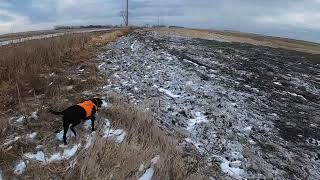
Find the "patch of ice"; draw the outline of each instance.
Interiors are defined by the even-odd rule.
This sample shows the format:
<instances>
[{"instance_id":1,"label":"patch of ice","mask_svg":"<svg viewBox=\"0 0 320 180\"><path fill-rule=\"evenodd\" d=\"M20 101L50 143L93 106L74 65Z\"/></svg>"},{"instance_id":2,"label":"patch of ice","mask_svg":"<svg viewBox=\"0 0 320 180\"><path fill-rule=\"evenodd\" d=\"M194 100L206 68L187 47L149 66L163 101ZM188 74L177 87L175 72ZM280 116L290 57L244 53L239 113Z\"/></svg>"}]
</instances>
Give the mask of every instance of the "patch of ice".
<instances>
[{"instance_id":1,"label":"patch of ice","mask_svg":"<svg viewBox=\"0 0 320 180\"><path fill-rule=\"evenodd\" d=\"M188 125L187 129L190 130L192 130L196 124L205 123L209 122L208 121L205 115L202 115L204 114L200 112L196 112L194 113L194 117L193 119L189 119Z\"/></svg>"},{"instance_id":2,"label":"patch of ice","mask_svg":"<svg viewBox=\"0 0 320 180\"><path fill-rule=\"evenodd\" d=\"M156 155L152 160L151 158L151 163L154 165L159 161L160 157L160 155Z\"/></svg>"},{"instance_id":3,"label":"patch of ice","mask_svg":"<svg viewBox=\"0 0 320 180\"><path fill-rule=\"evenodd\" d=\"M71 149L64 149L63 156L63 158L68 159L75 155L75 154L80 146L80 144L78 144L74 145Z\"/></svg>"},{"instance_id":4,"label":"patch of ice","mask_svg":"<svg viewBox=\"0 0 320 180\"><path fill-rule=\"evenodd\" d=\"M56 153L52 155L51 156L48 160L49 163L56 161L60 161L63 160L63 156L62 158L61 153Z\"/></svg>"},{"instance_id":5,"label":"patch of ice","mask_svg":"<svg viewBox=\"0 0 320 180\"><path fill-rule=\"evenodd\" d=\"M63 136L64 130L61 130L60 132L56 134L56 139L60 141L63 141ZM68 130L67 134L67 138L74 137L75 137L72 131L70 130Z\"/></svg>"},{"instance_id":6,"label":"patch of ice","mask_svg":"<svg viewBox=\"0 0 320 180\"><path fill-rule=\"evenodd\" d=\"M224 160L221 164L220 166L222 171L225 173L226 173L232 177L237 179L241 179L242 175L244 174L244 170L240 168L238 168L240 167L241 164L241 160L240 162L236 161L236 163L234 163L236 166L234 167L232 167L233 163L229 161L225 159ZM237 167L236 167L238 164L239 166L239 167Z\"/></svg>"},{"instance_id":7,"label":"patch of ice","mask_svg":"<svg viewBox=\"0 0 320 180\"><path fill-rule=\"evenodd\" d=\"M32 139L34 139L37 135L38 133L37 132L33 132L33 133L27 135L27 138Z\"/></svg>"},{"instance_id":8,"label":"patch of ice","mask_svg":"<svg viewBox=\"0 0 320 180\"><path fill-rule=\"evenodd\" d=\"M35 160L43 163L44 165L46 162L45 155L42 151L38 151L36 154L30 153L28 153L24 154L25 157L31 160Z\"/></svg>"},{"instance_id":9,"label":"patch of ice","mask_svg":"<svg viewBox=\"0 0 320 180\"><path fill-rule=\"evenodd\" d=\"M182 96L179 95L176 95L171 92L171 91L161 88L157 89L161 92L162 92L169 96L173 98L177 98Z\"/></svg>"},{"instance_id":10,"label":"patch of ice","mask_svg":"<svg viewBox=\"0 0 320 180\"><path fill-rule=\"evenodd\" d=\"M20 161L15 167L14 173L18 175L20 175L24 173L26 169L26 165L24 161Z\"/></svg>"},{"instance_id":11,"label":"patch of ice","mask_svg":"<svg viewBox=\"0 0 320 180\"><path fill-rule=\"evenodd\" d=\"M145 173L144 172L143 176L142 176L137 180L151 180L153 176L154 172L153 168L148 168L150 169L147 169Z\"/></svg>"},{"instance_id":12,"label":"patch of ice","mask_svg":"<svg viewBox=\"0 0 320 180\"><path fill-rule=\"evenodd\" d=\"M15 121L18 123L23 123L25 119L25 118L26 117L22 116Z\"/></svg>"}]
</instances>

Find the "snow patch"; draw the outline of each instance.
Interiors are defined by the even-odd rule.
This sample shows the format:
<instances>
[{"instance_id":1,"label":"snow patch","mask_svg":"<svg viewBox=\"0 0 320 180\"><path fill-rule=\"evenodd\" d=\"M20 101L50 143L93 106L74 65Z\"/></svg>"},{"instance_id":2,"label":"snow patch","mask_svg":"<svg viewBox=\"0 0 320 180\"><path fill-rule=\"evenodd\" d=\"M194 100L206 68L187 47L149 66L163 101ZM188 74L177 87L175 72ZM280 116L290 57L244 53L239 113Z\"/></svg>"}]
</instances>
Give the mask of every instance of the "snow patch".
<instances>
[{"instance_id":1,"label":"snow patch","mask_svg":"<svg viewBox=\"0 0 320 180\"><path fill-rule=\"evenodd\" d=\"M249 127L246 127L240 130L240 132L246 135L249 135L252 129L252 126L247 126Z\"/></svg>"},{"instance_id":2,"label":"snow patch","mask_svg":"<svg viewBox=\"0 0 320 180\"><path fill-rule=\"evenodd\" d=\"M272 83L279 86L283 85L279 82L274 82Z\"/></svg>"},{"instance_id":3,"label":"snow patch","mask_svg":"<svg viewBox=\"0 0 320 180\"><path fill-rule=\"evenodd\" d=\"M26 117L22 116L15 121L18 123L23 123L25 119L25 118Z\"/></svg>"},{"instance_id":4,"label":"snow patch","mask_svg":"<svg viewBox=\"0 0 320 180\"><path fill-rule=\"evenodd\" d=\"M139 166L139 170L140 172L144 170L144 164L142 164Z\"/></svg>"},{"instance_id":5,"label":"snow patch","mask_svg":"<svg viewBox=\"0 0 320 180\"><path fill-rule=\"evenodd\" d=\"M150 169L147 169L145 173L144 172L143 176L142 176L137 180L151 180L153 176L154 172L153 168L148 168Z\"/></svg>"},{"instance_id":6,"label":"snow patch","mask_svg":"<svg viewBox=\"0 0 320 180\"><path fill-rule=\"evenodd\" d=\"M200 112L196 112L194 113L194 117L193 119L189 119L188 125L187 129L190 130L194 129L194 126L197 124L203 123L207 123L208 121L205 115L202 115L204 114Z\"/></svg>"},{"instance_id":7,"label":"snow patch","mask_svg":"<svg viewBox=\"0 0 320 180\"><path fill-rule=\"evenodd\" d=\"M24 173L26 169L26 165L24 161L20 161L15 167L14 173L18 175L20 175Z\"/></svg>"},{"instance_id":8,"label":"snow patch","mask_svg":"<svg viewBox=\"0 0 320 180\"><path fill-rule=\"evenodd\" d=\"M62 158L61 153L56 153L52 155L51 156L48 160L49 163L56 161L60 161L63 160L63 156Z\"/></svg>"},{"instance_id":9,"label":"snow patch","mask_svg":"<svg viewBox=\"0 0 320 180\"><path fill-rule=\"evenodd\" d=\"M34 139L37 135L38 133L37 132L33 132L33 133L27 135L27 138L32 139Z\"/></svg>"},{"instance_id":10,"label":"snow patch","mask_svg":"<svg viewBox=\"0 0 320 180\"><path fill-rule=\"evenodd\" d=\"M66 86L66 90L72 90L73 88L73 86L71 84L70 86Z\"/></svg>"},{"instance_id":11,"label":"snow patch","mask_svg":"<svg viewBox=\"0 0 320 180\"><path fill-rule=\"evenodd\" d=\"M64 130L61 130L60 132L56 134L56 139L60 141L63 141L63 136ZM75 136L71 130L68 130L67 134L67 138L75 137Z\"/></svg>"},{"instance_id":12,"label":"snow patch","mask_svg":"<svg viewBox=\"0 0 320 180\"><path fill-rule=\"evenodd\" d=\"M118 143L124 142L123 141L125 137L126 133L124 130L120 129L112 129L111 125L109 121L109 120L106 119L106 123L104 127L104 134L103 138L109 138L116 139L114 140Z\"/></svg>"},{"instance_id":13,"label":"snow patch","mask_svg":"<svg viewBox=\"0 0 320 180\"><path fill-rule=\"evenodd\" d=\"M297 93L293 93L285 91L284 92L292 96L298 97L304 100L306 100L304 96L296 94Z\"/></svg>"},{"instance_id":14,"label":"snow patch","mask_svg":"<svg viewBox=\"0 0 320 180\"><path fill-rule=\"evenodd\" d=\"M239 161L231 162L225 159L224 160L221 164L220 166L222 171L225 173L226 173L232 177L237 179L241 179L242 175L244 174L244 170L240 168L239 168L241 164L241 161Z\"/></svg>"},{"instance_id":15,"label":"snow patch","mask_svg":"<svg viewBox=\"0 0 320 180\"><path fill-rule=\"evenodd\" d=\"M0 180L4 180L2 173L2 170L0 168Z\"/></svg>"},{"instance_id":16,"label":"snow patch","mask_svg":"<svg viewBox=\"0 0 320 180\"><path fill-rule=\"evenodd\" d=\"M179 95L176 95L171 92L171 91L161 88L157 89L161 92L162 92L169 96L173 98L177 98L182 96Z\"/></svg>"},{"instance_id":17,"label":"snow patch","mask_svg":"<svg viewBox=\"0 0 320 180\"><path fill-rule=\"evenodd\" d=\"M102 63L98 66L99 69L106 65L106 63L104 62Z\"/></svg>"},{"instance_id":18,"label":"snow patch","mask_svg":"<svg viewBox=\"0 0 320 180\"><path fill-rule=\"evenodd\" d=\"M23 155L28 159L33 160L35 160L41 162L42 164L46 164L45 154L41 151L39 151L35 154L31 153L27 153Z\"/></svg>"},{"instance_id":19,"label":"snow patch","mask_svg":"<svg viewBox=\"0 0 320 180\"><path fill-rule=\"evenodd\" d=\"M72 147L73 148L68 149L64 149L64 151L62 155L61 155L60 151L59 153L56 153L50 156L50 158L48 160L49 164L50 162L59 161L66 159L68 160L69 159L73 156L74 156L78 149L78 147L79 149L81 145L79 144L77 144Z\"/></svg>"},{"instance_id":20,"label":"snow patch","mask_svg":"<svg viewBox=\"0 0 320 180\"><path fill-rule=\"evenodd\" d=\"M86 149L90 147L95 139L96 135L96 134L94 131L93 133L87 136L85 148Z\"/></svg>"},{"instance_id":21,"label":"snow patch","mask_svg":"<svg viewBox=\"0 0 320 180\"><path fill-rule=\"evenodd\" d=\"M152 160L151 158L151 163L154 165L159 161L160 157L160 155L156 155Z\"/></svg>"},{"instance_id":22,"label":"snow patch","mask_svg":"<svg viewBox=\"0 0 320 180\"><path fill-rule=\"evenodd\" d=\"M106 109L110 107L110 106L107 102L103 100L102 102L103 102L101 106L102 108Z\"/></svg>"},{"instance_id":23,"label":"snow patch","mask_svg":"<svg viewBox=\"0 0 320 180\"><path fill-rule=\"evenodd\" d=\"M38 120L39 116L38 118L38 113L39 112L35 111L31 113L31 118L36 119L34 120Z\"/></svg>"},{"instance_id":24,"label":"snow patch","mask_svg":"<svg viewBox=\"0 0 320 180\"><path fill-rule=\"evenodd\" d=\"M75 145L70 149L65 149L63 153L63 158L68 159L75 155L75 154L80 146L82 145L78 144L76 145Z\"/></svg>"}]
</instances>

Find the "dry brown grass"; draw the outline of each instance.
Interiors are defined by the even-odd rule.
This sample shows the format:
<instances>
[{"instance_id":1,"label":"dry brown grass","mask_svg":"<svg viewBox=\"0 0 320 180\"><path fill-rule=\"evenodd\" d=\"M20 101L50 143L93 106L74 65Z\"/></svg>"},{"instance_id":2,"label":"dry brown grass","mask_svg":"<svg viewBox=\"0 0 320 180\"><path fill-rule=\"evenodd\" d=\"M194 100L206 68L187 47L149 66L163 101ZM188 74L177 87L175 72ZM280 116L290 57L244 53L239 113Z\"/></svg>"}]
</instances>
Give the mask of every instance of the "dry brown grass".
<instances>
[{"instance_id":1,"label":"dry brown grass","mask_svg":"<svg viewBox=\"0 0 320 180\"><path fill-rule=\"evenodd\" d=\"M101 46L107 44L111 42L113 42L120 37L126 35L132 31L132 29L128 28L127 28L120 31L116 31L106 34L102 35L98 37L94 37L91 42L95 45L97 46Z\"/></svg>"},{"instance_id":2,"label":"dry brown grass","mask_svg":"<svg viewBox=\"0 0 320 180\"><path fill-rule=\"evenodd\" d=\"M255 45L271 47L276 48L280 48L315 54L320 54L320 44L311 42L275 37L265 36L254 34L237 32L219 31L201 30L197 29L179 28L159 28L155 30L166 35L175 35L188 37L205 39L231 42L235 42L246 43Z\"/></svg>"},{"instance_id":3,"label":"dry brown grass","mask_svg":"<svg viewBox=\"0 0 320 180\"><path fill-rule=\"evenodd\" d=\"M61 119L56 120L47 113L47 108L52 107L58 110L84 98L82 92L87 89L92 89L98 85L102 80L96 73L95 54L99 47L106 44L111 41L99 41L99 44L93 42L93 38L102 35L98 33L92 33L88 34L71 34L50 39L36 40L14 45L0 47L0 96L1 100L0 115L0 144L19 135L25 135L31 131L38 132L38 138L41 143L48 144L55 140L49 137L54 136L54 131L61 129ZM31 143L26 141L25 138L21 138L10 146L0 147L0 167L5 176L10 179L16 177L13 173L13 168L15 164L25 152L34 152L36 144ZM64 162L45 166L34 164L28 165L27 174L25 174L25 179L42 179L55 177L62 178L71 169L66 167L68 163ZM16 115L21 116L21 114L28 116L37 109L41 121L27 121L20 126L10 122L10 118ZM67 86L74 86L70 91L66 89ZM129 33L126 29L122 35ZM79 69L85 69L81 73ZM50 76L51 72L55 75Z\"/></svg>"},{"instance_id":4,"label":"dry brown grass","mask_svg":"<svg viewBox=\"0 0 320 180\"><path fill-rule=\"evenodd\" d=\"M197 160L197 156L184 156L182 151L178 149L178 141L175 136L171 136L167 133L159 128L156 120L150 113L134 107L125 102L126 100L119 98L113 98L113 106L106 112L106 116L112 120L113 126L125 129L127 133L124 143L119 144L100 138L97 139L94 145L83 157L85 157L81 166L78 170L81 174L80 179L136 179L142 175L145 171L139 172L138 170L140 165L144 163L145 170L153 166L149 161L157 155L160 155L160 160L155 166L155 179L179 179L183 180L190 179L204 179L203 174L200 174L200 166L194 166ZM206 172L209 174L213 174L215 172Z\"/></svg>"},{"instance_id":5,"label":"dry brown grass","mask_svg":"<svg viewBox=\"0 0 320 180\"><path fill-rule=\"evenodd\" d=\"M31 97L37 95L44 94L48 97L56 96L61 93L62 86L70 85L79 85L81 80L86 80L91 83L92 87L96 85L97 79L95 63L94 58L96 50L101 46L113 41L117 38L126 34L129 33L129 30L120 30L100 36L96 34L69 34L59 37L51 38L47 39L30 41L20 44L0 47L0 65L0 98L3 100L0 106L0 112L14 107L26 97ZM77 80L73 80L65 77L70 77L70 71L74 71L75 67L80 67L86 70L87 74ZM53 72L57 74L55 78L47 76ZM48 81L54 81L55 84L48 86ZM76 87L77 91L89 87Z\"/></svg>"},{"instance_id":6,"label":"dry brown grass","mask_svg":"<svg viewBox=\"0 0 320 180\"><path fill-rule=\"evenodd\" d=\"M75 55L77 54L85 48L85 44L90 40L90 36L83 34L79 34L77 35L69 35L48 39L31 41L20 44L9 46L0 47L0 55L1 53L0 62L1 66L0 73L0 98L4 100L1 105L0 110L4 110L12 107L22 100L22 98L39 94L45 93L47 88L45 85L49 73L53 72L69 63L77 63Z\"/></svg>"}]
</instances>

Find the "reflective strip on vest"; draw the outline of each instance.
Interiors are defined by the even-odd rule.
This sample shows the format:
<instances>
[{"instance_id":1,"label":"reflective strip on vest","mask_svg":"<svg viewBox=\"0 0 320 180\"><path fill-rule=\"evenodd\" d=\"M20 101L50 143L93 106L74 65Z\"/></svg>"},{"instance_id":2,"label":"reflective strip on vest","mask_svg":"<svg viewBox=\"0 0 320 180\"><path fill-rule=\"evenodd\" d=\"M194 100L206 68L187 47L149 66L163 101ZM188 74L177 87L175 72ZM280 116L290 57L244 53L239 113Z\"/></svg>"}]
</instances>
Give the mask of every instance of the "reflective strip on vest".
<instances>
[{"instance_id":1,"label":"reflective strip on vest","mask_svg":"<svg viewBox=\"0 0 320 180\"><path fill-rule=\"evenodd\" d=\"M97 106L91 101L89 99L88 101L84 101L84 102L77 105L81 106L86 112L86 117L90 117L92 114L93 108Z\"/></svg>"}]
</instances>

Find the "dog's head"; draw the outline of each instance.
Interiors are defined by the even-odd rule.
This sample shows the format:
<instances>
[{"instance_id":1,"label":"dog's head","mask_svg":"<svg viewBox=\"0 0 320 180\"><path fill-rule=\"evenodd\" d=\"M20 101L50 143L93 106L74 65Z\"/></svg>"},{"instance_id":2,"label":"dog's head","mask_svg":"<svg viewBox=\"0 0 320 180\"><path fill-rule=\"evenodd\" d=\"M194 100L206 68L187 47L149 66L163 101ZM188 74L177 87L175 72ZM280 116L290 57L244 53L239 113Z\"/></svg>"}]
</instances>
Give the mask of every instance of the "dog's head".
<instances>
[{"instance_id":1,"label":"dog's head","mask_svg":"<svg viewBox=\"0 0 320 180\"><path fill-rule=\"evenodd\" d=\"M103 103L102 99L100 98L92 98L94 99L90 99L97 107L101 107L101 106Z\"/></svg>"}]
</instances>

